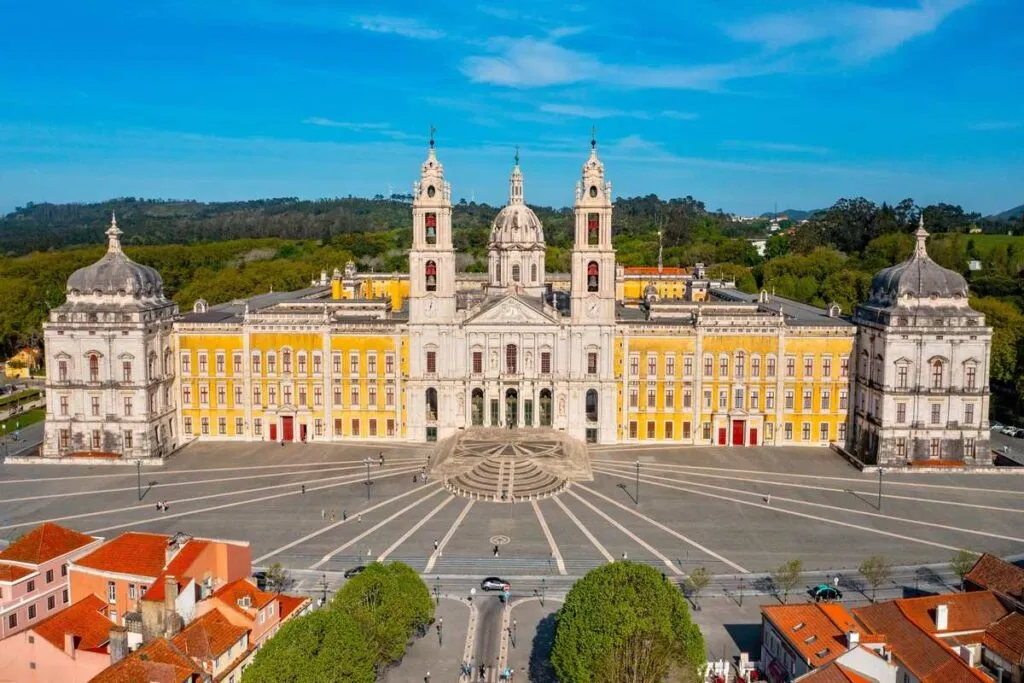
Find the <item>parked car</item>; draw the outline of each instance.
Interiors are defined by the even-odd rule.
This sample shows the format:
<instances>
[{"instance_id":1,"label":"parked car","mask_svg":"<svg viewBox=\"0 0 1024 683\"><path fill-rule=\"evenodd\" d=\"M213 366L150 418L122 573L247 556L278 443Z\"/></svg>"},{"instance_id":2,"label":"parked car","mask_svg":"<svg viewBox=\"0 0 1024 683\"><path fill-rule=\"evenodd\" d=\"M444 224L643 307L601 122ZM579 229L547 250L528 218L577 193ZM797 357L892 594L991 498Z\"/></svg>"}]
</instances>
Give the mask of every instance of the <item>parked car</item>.
<instances>
[{"instance_id":1,"label":"parked car","mask_svg":"<svg viewBox=\"0 0 1024 683\"><path fill-rule=\"evenodd\" d=\"M1007 425L1002 428L999 432L1005 435L1011 436L1015 435L1016 431L1017 431L1017 427L1011 425Z\"/></svg>"},{"instance_id":2,"label":"parked car","mask_svg":"<svg viewBox=\"0 0 1024 683\"><path fill-rule=\"evenodd\" d=\"M345 579L349 579L354 577L358 575L364 571L366 567L362 565L360 565L346 570L343 575Z\"/></svg>"},{"instance_id":3,"label":"parked car","mask_svg":"<svg viewBox=\"0 0 1024 683\"><path fill-rule=\"evenodd\" d=\"M991 423L990 421L990 430L994 431L998 431L1001 430L1004 426L1003 424L996 421L992 421Z\"/></svg>"},{"instance_id":4,"label":"parked car","mask_svg":"<svg viewBox=\"0 0 1024 683\"><path fill-rule=\"evenodd\" d=\"M1024 438L1024 428L1020 428L1022 429L1017 429L1014 435L1017 438Z\"/></svg>"},{"instance_id":5,"label":"parked car","mask_svg":"<svg viewBox=\"0 0 1024 683\"><path fill-rule=\"evenodd\" d=\"M485 591L501 591L505 592L510 590L510 584L506 581L497 577L487 577L481 581L481 589Z\"/></svg>"},{"instance_id":6,"label":"parked car","mask_svg":"<svg viewBox=\"0 0 1024 683\"><path fill-rule=\"evenodd\" d=\"M836 601L842 599L842 592L836 587L826 584L820 584L812 588L809 592L812 598L817 602L825 601L827 602Z\"/></svg>"}]
</instances>

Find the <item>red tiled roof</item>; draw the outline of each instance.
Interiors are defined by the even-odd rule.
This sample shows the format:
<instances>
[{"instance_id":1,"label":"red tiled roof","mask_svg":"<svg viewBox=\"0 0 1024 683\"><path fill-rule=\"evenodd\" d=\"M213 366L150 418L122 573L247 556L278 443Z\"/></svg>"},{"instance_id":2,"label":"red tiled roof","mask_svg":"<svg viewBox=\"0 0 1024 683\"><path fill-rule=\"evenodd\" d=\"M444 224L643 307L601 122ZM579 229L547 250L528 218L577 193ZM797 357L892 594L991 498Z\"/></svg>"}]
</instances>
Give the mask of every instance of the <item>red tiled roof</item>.
<instances>
[{"instance_id":1,"label":"red tiled roof","mask_svg":"<svg viewBox=\"0 0 1024 683\"><path fill-rule=\"evenodd\" d=\"M71 552L96 540L94 537L52 523L46 522L20 537L0 553L0 560L33 564L38 565Z\"/></svg>"},{"instance_id":2,"label":"red tiled roof","mask_svg":"<svg viewBox=\"0 0 1024 683\"><path fill-rule=\"evenodd\" d=\"M218 609L213 609L191 623L182 631L172 639L173 644L180 650L191 657L202 660L209 660L214 659L225 652L248 632L246 628L231 624Z\"/></svg>"},{"instance_id":3,"label":"red tiled roof","mask_svg":"<svg viewBox=\"0 0 1024 683\"><path fill-rule=\"evenodd\" d=\"M660 271L657 266L644 267L646 266L636 266L632 267L624 267L624 275L683 275L687 274L687 269L679 267L663 267Z\"/></svg>"},{"instance_id":4,"label":"red tiled roof","mask_svg":"<svg viewBox=\"0 0 1024 683\"><path fill-rule=\"evenodd\" d=\"M295 612L295 611L309 602L309 598L282 594L278 595L279 600L280 618L282 622Z\"/></svg>"},{"instance_id":5,"label":"red tiled roof","mask_svg":"<svg viewBox=\"0 0 1024 683\"><path fill-rule=\"evenodd\" d=\"M939 635L950 632L983 630L1006 615L1009 611L992 592L977 592L929 596L917 598L900 599L895 601L905 616L927 632ZM948 611L948 627L940 632L936 627L936 607L946 604Z\"/></svg>"},{"instance_id":6,"label":"red tiled roof","mask_svg":"<svg viewBox=\"0 0 1024 683\"><path fill-rule=\"evenodd\" d=\"M796 683L873 683L873 681L844 666L834 662L796 679Z\"/></svg>"},{"instance_id":7,"label":"red tiled roof","mask_svg":"<svg viewBox=\"0 0 1024 683\"><path fill-rule=\"evenodd\" d=\"M893 653L922 683L976 683L980 681L990 683L989 679L968 665L938 638L929 634L926 624L920 624L908 617L898 603L907 601L897 600L854 609L854 615L876 634L884 634ZM946 599L952 596L941 596Z\"/></svg>"},{"instance_id":8,"label":"red tiled roof","mask_svg":"<svg viewBox=\"0 0 1024 683\"><path fill-rule=\"evenodd\" d=\"M162 572L166 559L165 554L169 539L167 535L139 532L127 532L105 543L89 554L75 561L75 564L99 570L156 578Z\"/></svg>"},{"instance_id":9,"label":"red tiled roof","mask_svg":"<svg viewBox=\"0 0 1024 683\"><path fill-rule=\"evenodd\" d=\"M35 572L34 570L19 566L2 563L0 563L0 581L5 582L11 582L16 581Z\"/></svg>"},{"instance_id":10,"label":"red tiled roof","mask_svg":"<svg viewBox=\"0 0 1024 683\"><path fill-rule=\"evenodd\" d=\"M64 650L64 635L69 633L79 638L78 649L97 649L108 642L110 629L114 626L107 615L107 604L93 593L33 626L32 630L60 650Z\"/></svg>"},{"instance_id":11,"label":"red tiled roof","mask_svg":"<svg viewBox=\"0 0 1024 683\"><path fill-rule=\"evenodd\" d=\"M762 607L762 612L776 627L780 634L792 644L810 664L811 668L817 668L847 651L847 631L861 629L846 608L838 604L794 604Z\"/></svg>"},{"instance_id":12,"label":"red tiled roof","mask_svg":"<svg viewBox=\"0 0 1024 683\"><path fill-rule=\"evenodd\" d=\"M212 597L217 598L251 619L254 615L254 611L263 607L275 598L274 594L259 590L248 578L241 578L226 584L213 593ZM244 597L249 597L251 608L243 608L237 602Z\"/></svg>"},{"instance_id":13,"label":"red tiled roof","mask_svg":"<svg viewBox=\"0 0 1024 683\"><path fill-rule=\"evenodd\" d=\"M181 683L202 675L193 662L164 638L158 638L93 677L88 683Z\"/></svg>"},{"instance_id":14,"label":"red tiled roof","mask_svg":"<svg viewBox=\"0 0 1024 683\"><path fill-rule=\"evenodd\" d=\"M165 591L165 576L173 576L179 579L186 578L191 578L189 570L202 551L211 544L205 541L190 539L171 560L150 587L142 599L153 601L164 601ZM188 582L178 580L179 591Z\"/></svg>"},{"instance_id":15,"label":"red tiled roof","mask_svg":"<svg viewBox=\"0 0 1024 683\"><path fill-rule=\"evenodd\" d=\"M966 582L972 583L986 590L991 590L1000 592L1020 600L1024 601L1024 569L985 552L977 561L974 566L964 578Z\"/></svg>"},{"instance_id":16,"label":"red tiled roof","mask_svg":"<svg viewBox=\"0 0 1024 683\"><path fill-rule=\"evenodd\" d=\"M1015 612L1008 615L998 622L987 629L982 641L984 646L994 651L1002 657L1016 664L1024 664L1024 615Z\"/></svg>"}]
</instances>

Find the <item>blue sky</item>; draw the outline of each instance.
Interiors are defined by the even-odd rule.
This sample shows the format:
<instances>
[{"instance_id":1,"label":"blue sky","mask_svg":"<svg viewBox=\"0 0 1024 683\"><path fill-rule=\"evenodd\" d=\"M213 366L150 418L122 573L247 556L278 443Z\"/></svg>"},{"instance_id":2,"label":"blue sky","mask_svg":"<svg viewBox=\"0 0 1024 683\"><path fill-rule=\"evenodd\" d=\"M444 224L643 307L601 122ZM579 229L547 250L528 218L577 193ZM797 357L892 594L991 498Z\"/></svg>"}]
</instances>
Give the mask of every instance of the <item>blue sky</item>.
<instances>
[{"instance_id":1,"label":"blue sky","mask_svg":"<svg viewBox=\"0 0 1024 683\"><path fill-rule=\"evenodd\" d=\"M1024 5L1020 0L873 0L869 2L753 0L611 2L490 2L381 3L245 0L28 3L0 0L0 213L30 201L88 201L126 195L214 200L281 196L322 197L408 191L422 161L430 123L438 127L437 144L456 198L503 202L515 144L520 146L529 202L568 206L593 126L616 195L695 196L714 208L745 214L780 208L818 208L847 195L894 201L910 195L922 204L946 201L989 214L1024 202L1024 54L1019 47Z\"/></svg>"}]
</instances>

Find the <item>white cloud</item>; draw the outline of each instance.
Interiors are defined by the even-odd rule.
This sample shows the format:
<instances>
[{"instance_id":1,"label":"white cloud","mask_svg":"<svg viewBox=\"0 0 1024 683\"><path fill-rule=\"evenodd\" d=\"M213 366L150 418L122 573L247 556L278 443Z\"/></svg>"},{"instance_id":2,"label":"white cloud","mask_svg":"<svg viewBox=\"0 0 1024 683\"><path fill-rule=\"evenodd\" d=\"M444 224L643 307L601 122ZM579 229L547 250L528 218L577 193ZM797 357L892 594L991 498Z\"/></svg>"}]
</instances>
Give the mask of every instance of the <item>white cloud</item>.
<instances>
[{"instance_id":1,"label":"white cloud","mask_svg":"<svg viewBox=\"0 0 1024 683\"><path fill-rule=\"evenodd\" d=\"M387 16L383 15L375 15L371 16L358 16L353 19L353 24L364 30L377 33L392 34L408 38L428 40L435 40L445 37L445 32L425 25L415 18Z\"/></svg>"},{"instance_id":2,"label":"white cloud","mask_svg":"<svg viewBox=\"0 0 1024 683\"><path fill-rule=\"evenodd\" d=\"M802 154L825 155L831 151L826 147L787 143L755 141L729 140L724 143L725 146L733 148L747 149L764 151Z\"/></svg>"},{"instance_id":3,"label":"white cloud","mask_svg":"<svg viewBox=\"0 0 1024 683\"><path fill-rule=\"evenodd\" d=\"M553 40L557 40L561 38L582 34L588 30L588 26L560 26L548 31L548 37Z\"/></svg>"},{"instance_id":4,"label":"white cloud","mask_svg":"<svg viewBox=\"0 0 1024 683\"><path fill-rule=\"evenodd\" d=\"M323 117L308 117L302 121L307 124L324 127L340 128L357 132L371 130L385 130L389 128L389 124L385 123L345 122Z\"/></svg>"},{"instance_id":5,"label":"white cloud","mask_svg":"<svg viewBox=\"0 0 1024 683\"><path fill-rule=\"evenodd\" d=\"M975 131L997 131L1014 130L1020 128L1023 124L1019 121L983 121L969 124L969 129Z\"/></svg>"},{"instance_id":6,"label":"white cloud","mask_svg":"<svg viewBox=\"0 0 1024 683\"><path fill-rule=\"evenodd\" d=\"M646 88L718 90L726 81L777 72L786 67L783 61L768 62L740 61L731 63L688 66L642 66L605 64L592 55L568 49L548 40L499 38L492 41L499 53L491 56L472 56L463 61L461 69L472 81L517 88L544 87L594 81L604 84L630 88Z\"/></svg>"},{"instance_id":7,"label":"white cloud","mask_svg":"<svg viewBox=\"0 0 1024 683\"><path fill-rule=\"evenodd\" d=\"M974 0L918 0L912 7L880 7L849 3L829 5L806 11L771 14L724 27L726 33L737 41L756 43L769 50L778 50L816 44L826 47L834 58L846 62L863 62L895 50L904 43L932 32L952 13L976 1Z\"/></svg>"},{"instance_id":8,"label":"white cloud","mask_svg":"<svg viewBox=\"0 0 1024 683\"><path fill-rule=\"evenodd\" d=\"M650 120L656 118L667 118L677 120L692 120L698 118L697 114L672 110L667 110L650 112L637 110L625 110L611 109L570 104L549 103L538 106L539 111L546 113L577 118L597 119L612 118L632 118L644 120Z\"/></svg>"}]
</instances>

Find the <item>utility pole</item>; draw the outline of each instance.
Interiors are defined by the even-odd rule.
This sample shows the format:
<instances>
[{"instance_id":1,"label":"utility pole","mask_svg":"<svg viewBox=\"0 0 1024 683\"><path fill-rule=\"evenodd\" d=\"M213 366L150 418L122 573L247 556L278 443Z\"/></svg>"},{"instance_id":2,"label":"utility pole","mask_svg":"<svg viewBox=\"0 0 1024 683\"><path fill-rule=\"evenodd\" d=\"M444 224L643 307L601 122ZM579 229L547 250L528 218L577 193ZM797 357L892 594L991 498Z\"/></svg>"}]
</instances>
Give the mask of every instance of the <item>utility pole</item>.
<instances>
[{"instance_id":1,"label":"utility pole","mask_svg":"<svg viewBox=\"0 0 1024 683\"><path fill-rule=\"evenodd\" d=\"M372 462L371 458L367 456L364 460L364 464L366 465L366 479L365 483L367 492L367 500L370 501L372 482L370 478L370 466Z\"/></svg>"},{"instance_id":2,"label":"utility pole","mask_svg":"<svg viewBox=\"0 0 1024 683\"><path fill-rule=\"evenodd\" d=\"M636 471L635 498L635 506L638 506L639 502L640 464L638 459L635 463Z\"/></svg>"},{"instance_id":3,"label":"utility pole","mask_svg":"<svg viewBox=\"0 0 1024 683\"><path fill-rule=\"evenodd\" d=\"M137 490L138 500L140 501L142 500L141 485L141 460L137 460Z\"/></svg>"},{"instance_id":4,"label":"utility pole","mask_svg":"<svg viewBox=\"0 0 1024 683\"><path fill-rule=\"evenodd\" d=\"M435 579L435 584L434 588L435 598L436 605L439 605L440 587L440 579L438 575Z\"/></svg>"},{"instance_id":5,"label":"utility pole","mask_svg":"<svg viewBox=\"0 0 1024 683\"><path fill-rule=\"evenodd\" d=\"M882 491L883 469L879 466L877 470L879 479L877 510L881 511L882 507Z\"/></svg>"}]
</instances>

